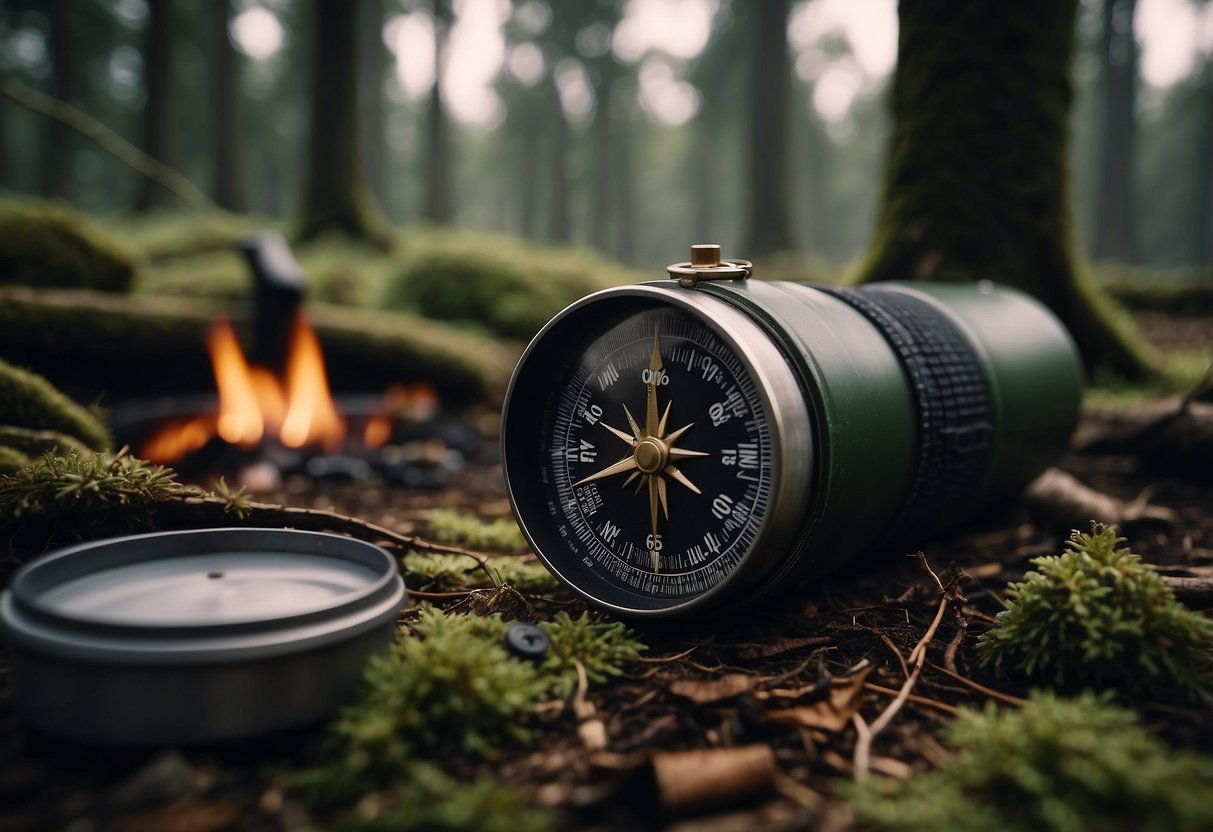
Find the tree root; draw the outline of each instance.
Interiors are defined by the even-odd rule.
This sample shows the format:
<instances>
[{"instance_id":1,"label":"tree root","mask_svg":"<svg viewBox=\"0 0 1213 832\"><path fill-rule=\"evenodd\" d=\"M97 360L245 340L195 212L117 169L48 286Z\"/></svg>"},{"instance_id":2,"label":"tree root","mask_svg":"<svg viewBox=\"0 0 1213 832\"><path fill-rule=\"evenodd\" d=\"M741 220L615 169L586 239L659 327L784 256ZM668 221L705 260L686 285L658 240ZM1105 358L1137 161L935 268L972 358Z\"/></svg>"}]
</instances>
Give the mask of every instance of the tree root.
<instances>
[{"instance_id":1,"label":"tree root","mask_svg":"<svg viewBox=\"0 0 1213 832\"><path fill-rule=\"evenodd\" d=\"M1092 521L1116 525L1125 535L1170 530L1179 518L1171 509L1148 504L1148 490L1130 503L1088 487L1069 474L1057 468L1050 468L1029 486L1025 495L1030 516L1038 527L1063 532L1076 528L1084 528Z\"/></svg>"},{"instance_id":2,"label":"tree root","mask_svg":"<svg viewBox=\"0 0 1213 832\"><path fill-rule=\"evenodd\" d=\"M1087 419L1074 438L1077 449L1084 453L1130 455L1137 456L1153 467L1187 474L1207 480L1213 471L1213 403L1198 400L1203 393L1201 388L1185 396L1173 396L1145 406L1126 408L1087 408L1086 415L1095 417Z\"/></svg>"}]
</instances>

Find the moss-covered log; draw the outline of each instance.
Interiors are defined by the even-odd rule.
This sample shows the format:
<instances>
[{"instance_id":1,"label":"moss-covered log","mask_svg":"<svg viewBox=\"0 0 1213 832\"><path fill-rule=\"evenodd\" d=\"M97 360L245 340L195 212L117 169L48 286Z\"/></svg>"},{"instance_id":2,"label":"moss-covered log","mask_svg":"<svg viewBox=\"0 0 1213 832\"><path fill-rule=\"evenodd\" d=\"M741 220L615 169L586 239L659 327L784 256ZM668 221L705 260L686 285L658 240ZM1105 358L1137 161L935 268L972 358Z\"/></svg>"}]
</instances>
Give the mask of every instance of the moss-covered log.
<instances>
[{"instance_id":1,"label":"moss-covered log","mask_svg":"<svg viewBox=\"0 0 1213 832\"><path fill-rule=\"evenodd\" d=\"M98 450L108 447L110 440L107 430L92 414L59 391L41 376L0 360L0 425L44 431L55 431L73 437L91 449Z\"/></svg>"},{"instance_id":2,"label":"moss-covered log","mask_svg":"<svg viewBox=\"0 0 1213 832\"><path fill-rule=\"evenodd\" d=\"M1069 72L1078 0L1030 0L996 3L957 3L950 0L905 0L900 4L899 57L891 93L894 126L889 145L879 221L870 251L859 271L859 280L995 280L1024 289L1050 306L1072 331L1089 367L1106 367L1135 379L1152 373L1153 356L1128 319L1094 286L1087 272L1076 263L1068 182L1069 109L1073 93Z\"/></svg>"},{"instance_id":3,"label":"moss-covered log","mask_svg":"<svg viewBox=\"0 0 1213 832\"><path fill-rule=\"evenodd\" d=\"M134 256L129 249L98 231L84 216L74 213L64 204L50 202L0 199L0 283L14 283L40 287L84 288L118 292L129 291L134 277Z\"/></svg>"},{"instance_id":4,"label":"moss-covered log","mask_svg":"<svg viewBox=\"0 0 1213 832\"><path fill-rule=\"evenodd\" d=\"M244 325L244 312L196 298L121 297L97 292L0 287L0 355L43 373L65 388L116 394L147 394L164 391L209 390L214 385L204 341L205 330L218 315L228 314L240 330ZM307 310L324 348L331 384L335 391L373 392L392 382L431 381L445 403L458 405L482 400L502 390L515 355L494 342L413 315L313 304Z\"/></svg>"}]
</instances>

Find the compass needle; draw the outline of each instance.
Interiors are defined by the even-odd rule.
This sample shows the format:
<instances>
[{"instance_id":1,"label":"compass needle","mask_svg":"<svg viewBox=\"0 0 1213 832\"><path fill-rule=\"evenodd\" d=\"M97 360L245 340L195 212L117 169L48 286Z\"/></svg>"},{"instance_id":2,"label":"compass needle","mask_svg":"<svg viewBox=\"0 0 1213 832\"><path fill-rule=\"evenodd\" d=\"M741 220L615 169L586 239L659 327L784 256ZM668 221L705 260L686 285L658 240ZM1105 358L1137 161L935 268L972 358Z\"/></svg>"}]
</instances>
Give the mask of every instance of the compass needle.
<instances>
[{"instance_id":1,"label":"compass needle","mask_svg":"<svg viewBox=\"0 0 1213 832\"><path fill-rule=\"evenodd\" d=\"M664 436L672 402L667 401L667 404L659 422L656 435L660 438Z\"/></svg>"},{"instance_id":2,"label":"compass needle","mask_svg":"<svg viewBox=\"0 0 1213 832\"><path fill-rule=\"evenodd\" d=\"M685 426L664 437L664 441L668 444L672 445L680 439L688 430L694 426L694 423L690 423Z\"/></svg>"},{"instance_id":3,"label":"compass needle","mask_svg":"<svg viewBox=\"0 0 1213 832\"><path fill-rule=\"evenodd\" d=\"M620 439L632 446L636 444L637 438L630 435L604 422L600 422L601 425L611 433Z\"/></svg>"},{"instance_id":4,"label":"compass needle","mask_svg":"<svg viewBox=\"0 0 1213 832\"><path fill-rule=\"evenodd\" d=\"M669 448L668 455L670 459L684 459L709 456L707 452L676 448Z\"/></svg>"},{"instance_id":5,"label":"compass needle","mask_svg":"<svg viewBox=\"0 0 1213 832\"><path fill-rule=\"evenodd\" d=\"M678 469L672 465L668 465L665 470L672 478L692 491L697 494L702 494L701 490L692 482Z\"/></svg>"},{"instance_id":6,"label":"compass needle","mask_svg":"<svg viewBox=\"0 0 1213 832\"><path fill-rule=\"evenodd\" d=\"M636 468L636 462L634 457L630 455L592 475L586 477L573 484L576 486L627 471L632 470Z\"/></svg>"},{"instance_id":7,"label":"compass needle","mask_svg":"<svg viewBox=\"0 0 1213 832\"><path fill-rule=\"evenodd\" d=\"M658 532L658 523L659 483L661 478L651 474L648 479L651 529L651 536L649 540L649 546L651 553L654 573L659 572L660 561L658 552L660 543Z\"/></svg>"},{"instance_id":8,"label":"compass needle","mask_svg":"<svg viewBox=\"0 0 1213 832\"><path fill-rule=\"evenodd\" d=\"M658 417L657 388L662 368L662 359L660 349L660 330L659 325L655 327L653 345L649 365L649 373L647 385L647 399L645 425L645 435L651 437L658 436Z\"/></svg>"},{"instance_id":9,"label":"compass needle","mask_svg":"<svg viewBox=\"0 0 1213 832\"><path fill-rule=\"evenodd\" d=\"M642 476L640 471L636 470L638 471L633 471L623 483L621 486L622 489L638 478Z\"/></svg>"},{"instance_id":10,"label":"compass needle","mask_svg":"<svg viewBox=\"0 0 1213 832\"><path fill-rule=\"evenodd\" d=\"M644 436L637 422L628 409L626 405L623 405L623 409L629 425L633 432L637 441Z\"/></svg>"},{"instance_id":11,"label":"compass needle","mask_svg":"<svg viewBox=\"0 0 1213 832\"><path fill-rule=\"evenodd\" d=\"M658 496L665 519L669 521L669 511L667 499L667 484L665 478L658 475L654 477L657 483Z\"/></svg>"}]
</instances>

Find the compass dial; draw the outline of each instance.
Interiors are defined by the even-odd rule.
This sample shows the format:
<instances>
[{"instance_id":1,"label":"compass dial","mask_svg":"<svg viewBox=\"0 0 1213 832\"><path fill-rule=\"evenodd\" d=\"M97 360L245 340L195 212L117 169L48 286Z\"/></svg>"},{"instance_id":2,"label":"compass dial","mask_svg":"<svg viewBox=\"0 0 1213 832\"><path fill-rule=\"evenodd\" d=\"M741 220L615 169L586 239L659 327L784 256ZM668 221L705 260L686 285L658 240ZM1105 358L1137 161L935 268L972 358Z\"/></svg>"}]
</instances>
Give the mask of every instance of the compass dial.
<instances>
[{"instance_id":1,"label":"compass dial","mask_svg":"<svg viewBox=\"0 0 1213 832\"><path fill-rule=\"evenodd\" d=\"M665 610L695 601L728 583L750 556L768 523L781 467L776 422L763 378L717 321L692 307L623 295L611 296L558 319L531 347L515 378L504 430L507 477L525 531L552 570L586 595L625 610Z\"/></svg>"}]
</instances>

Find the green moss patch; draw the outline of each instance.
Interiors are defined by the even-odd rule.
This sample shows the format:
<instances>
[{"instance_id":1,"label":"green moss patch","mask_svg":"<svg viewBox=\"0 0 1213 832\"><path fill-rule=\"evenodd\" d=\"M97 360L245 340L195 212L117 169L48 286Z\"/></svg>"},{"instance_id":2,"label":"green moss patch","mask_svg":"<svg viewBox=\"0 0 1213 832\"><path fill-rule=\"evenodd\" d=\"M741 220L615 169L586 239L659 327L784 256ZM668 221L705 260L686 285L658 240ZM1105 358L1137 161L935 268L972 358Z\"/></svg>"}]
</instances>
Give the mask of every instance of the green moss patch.
<instances>
[{"instance_id":1,"label":"green moss patch","mask_svg":"<svg viewBox=\"0 0 1213 832\"><path fill-rule=\"evenodd\" d=\"M41 376L14 366L0 359L0 425L63 433L78 440L90 448L98 450L108 447L110 439L107 429L90 412L67 397Z\"/></svg>"},{"instance_id":2,"label":"green moss patch","mask_svg":"<svg viewBox=\"0 0 1213 832\"><path fill-rule=\"evenodd\" d=\"M0 202L0 282L24 284L37 287L62 287L94 289L113 292L129 291L135 275L134 255L129 249L104 235L82 216L57 203L5 199Z\"/></svg>"}]
</instances>

